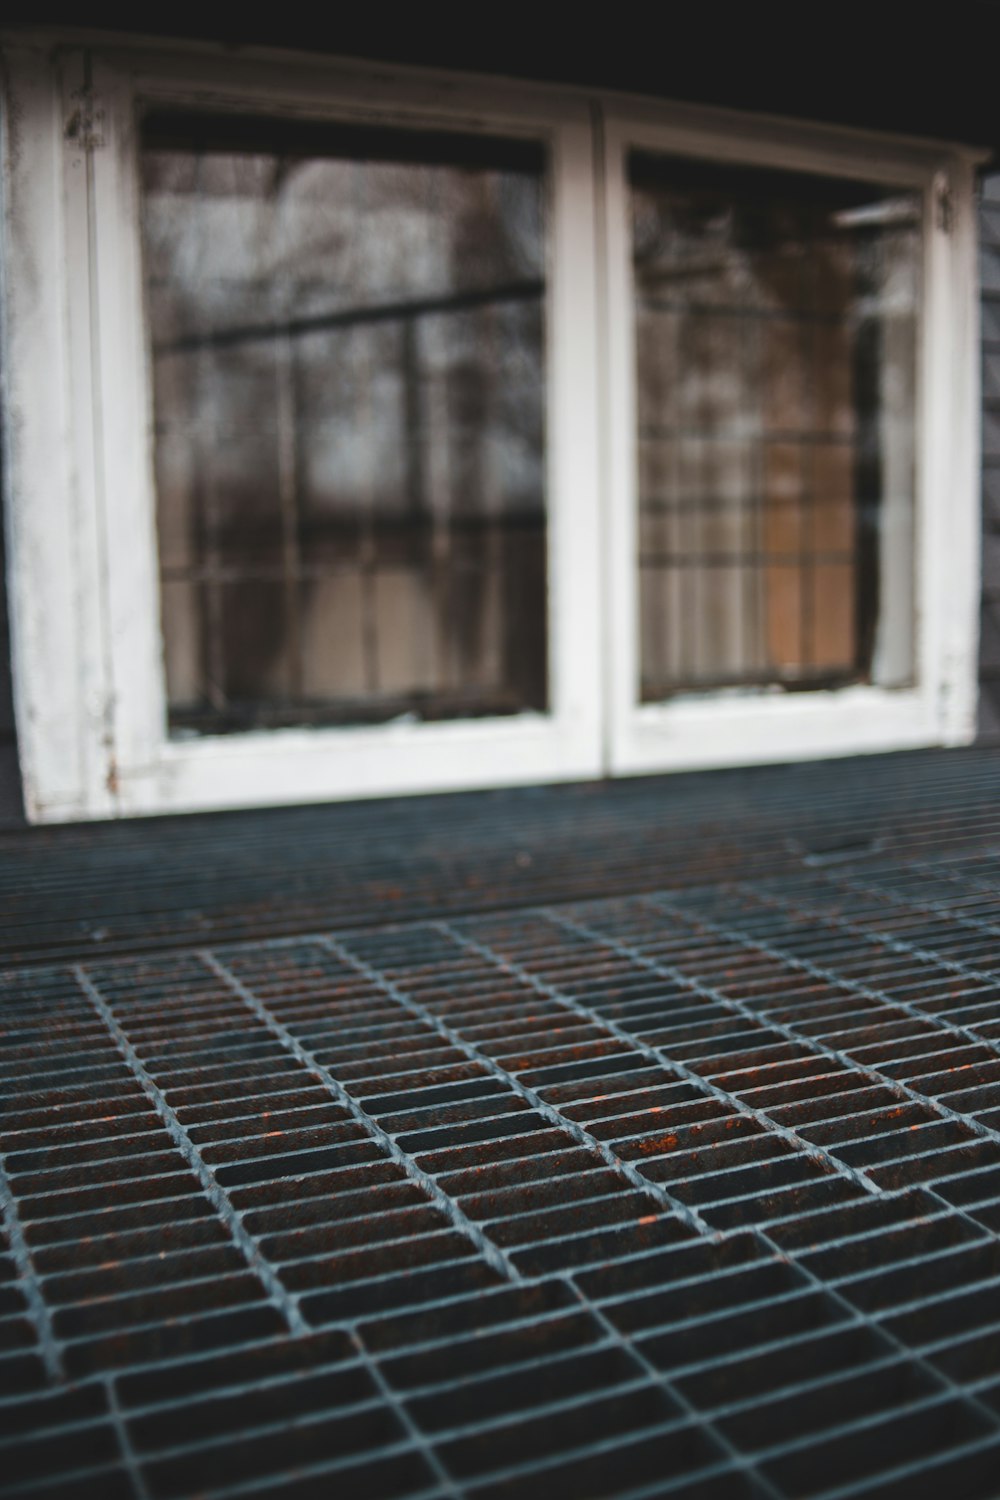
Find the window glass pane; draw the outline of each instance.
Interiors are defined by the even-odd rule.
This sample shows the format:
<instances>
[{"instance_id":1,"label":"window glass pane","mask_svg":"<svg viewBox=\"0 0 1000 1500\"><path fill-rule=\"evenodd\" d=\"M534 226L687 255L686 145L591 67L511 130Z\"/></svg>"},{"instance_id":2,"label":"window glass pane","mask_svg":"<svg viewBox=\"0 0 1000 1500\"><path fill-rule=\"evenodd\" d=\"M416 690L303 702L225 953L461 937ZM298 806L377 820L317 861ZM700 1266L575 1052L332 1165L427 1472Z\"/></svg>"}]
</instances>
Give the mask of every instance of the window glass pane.
<instances>
[{"instance_id":1,"label":"window glass pane","mask_svg":"<svg viewBox=\"0 0 1000 1500\"><path fill-rule=\"evenodd\" d=\"M901 686L913 676L914 429L921 203L919 197L847 181L700 163L636 152L629 161L637 353L640 644L642 701L657 701L677 692L726 687L821 687L862 681Z\"/></svg>"},{"instance_id":2,"label":"window glass pane","mask_svg":"<svg viewBox=\"0 0 1000 1500\"><path fill-rule=\"evenodd\" d=\"M151 323L162 622L170 727L176 732L218 733L255 727L509 714L547 708L544 319L546 202L543 150L534 143L171 110L148 113L142 123L142 225L148 316Z\"/></svg>"}]
</instances>

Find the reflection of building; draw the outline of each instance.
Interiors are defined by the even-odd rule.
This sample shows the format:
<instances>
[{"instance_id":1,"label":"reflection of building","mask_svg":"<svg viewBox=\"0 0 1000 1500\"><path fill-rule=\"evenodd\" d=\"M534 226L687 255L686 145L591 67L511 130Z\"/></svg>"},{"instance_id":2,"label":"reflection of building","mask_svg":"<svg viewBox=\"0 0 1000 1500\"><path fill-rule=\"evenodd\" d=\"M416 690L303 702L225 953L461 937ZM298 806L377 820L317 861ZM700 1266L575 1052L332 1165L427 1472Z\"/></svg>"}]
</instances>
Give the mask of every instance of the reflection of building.
<instances>
[{"instance_id":1,"label":"reflection of building","mask_svg":"<svg viewBox=\"0 0 1000 1500\"><path fill-rule=\"evenodd\" d=\"M8 36L10 117L27 123L8 154L7 345L14 674L28 814L52 819L599 775L967 740L975 717L976 461L974 295L973 130L899 120L904 137L667 104L594 87L368 71L363 63L202 53L98 33L88 38L20 30Z\"/></svg>"},{"instance_id":2,"label":"reflection of building","mask_svg":"<svg viewBox=\"0 0 1000 1500\"><path fill-rule=\"evenodd\" d=\"M638 434L643 700L653 702L686 688L782 685L804 688L863 682L900 685L912 678L914 639L912 572L915 382L920 270L919 199L886 199L884 189L748 170L682 170L642 156L633 165L639 408Z\"/></svg>"},{"instance_id":3,"label":"reflection of building","mask_svg":"<svg viewBox=\"0 0 1000 1500\"><path fill-rule=\"evenodd\" d=\"M252 121L201 121L186 130L169 116L148 119L143 132L144 262L153 341L161 601L171 723L208 732L298 723L377 721L408 712L438 718L545 708L544 485L541 409L544 260L540 153L524 149L488 154L471 142L311 128L276 136Z\"/></svg>"}]
</instances>

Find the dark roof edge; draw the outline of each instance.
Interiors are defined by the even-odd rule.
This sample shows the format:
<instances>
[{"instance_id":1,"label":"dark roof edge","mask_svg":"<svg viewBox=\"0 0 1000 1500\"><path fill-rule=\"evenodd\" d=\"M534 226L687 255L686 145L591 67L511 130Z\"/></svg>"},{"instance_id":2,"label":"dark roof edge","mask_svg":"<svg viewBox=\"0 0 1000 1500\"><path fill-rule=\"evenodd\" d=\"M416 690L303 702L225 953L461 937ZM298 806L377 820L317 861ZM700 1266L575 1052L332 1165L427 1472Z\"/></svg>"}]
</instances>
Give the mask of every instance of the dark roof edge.
<instances>
[{"instance_id":1,"label":"dark roof edge","mask_svg":"<svg viewBox=\"0 0 1000 1500\"><path fill-rule=\"evenodd\" d=\"M939 7L913 8L871 0L866 6L849 2L825 9L788 5L669 7L669 44L647 36L650 15L627 5L614 7L616 25L578 22L528 37L528 21L516 25L505 8L459 12L444 26L440 7L429 24L425 9L387 15L379 6L349 17L339 8L309 17L218 14L209 5L193 16L162 10L152 22L102 6L88 12L85 28L92 35L113 32L140 39L217 44L229 50L269 48L603 90L984 147L1000 155L1000 115L995 106L1000 73L1000 4L995 0L953 0L945 17ZM41 17L29 29L64 28L80 34L80 14L67 11Z\"/></svg>"}]
</instances>

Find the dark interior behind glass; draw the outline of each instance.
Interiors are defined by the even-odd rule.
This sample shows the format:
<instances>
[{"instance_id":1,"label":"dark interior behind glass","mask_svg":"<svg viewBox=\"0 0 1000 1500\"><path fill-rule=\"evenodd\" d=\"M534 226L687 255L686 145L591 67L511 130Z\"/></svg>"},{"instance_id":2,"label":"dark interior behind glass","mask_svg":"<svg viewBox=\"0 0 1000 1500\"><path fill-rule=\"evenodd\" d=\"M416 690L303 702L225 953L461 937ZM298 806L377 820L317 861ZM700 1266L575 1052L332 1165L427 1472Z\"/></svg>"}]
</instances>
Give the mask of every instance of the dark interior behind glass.
<instances>
[{"instance_id":1,"label":"dark interior behind glass","mask_svg":"<svg viewBox=\"0 0 1000 1500\"><path fill-rule=\"evenodd\" d=\"M162 626L170 730L220 734L253 728L505 715L547 708L545 409L546 182L543 147L533 142L170 109L146 112L142 120L142 225L147 307L151 330Z\"/></svg>"},{"instance_id":2,"label":"dark interior behind glass","mask_svg":"<svg viewBox=\"0 0 1000 1500\"><path fill-rule=\"evenodd\" d=\"M919 196L841 179L704 163L635 151L629 162L637 355L641 697L659 701L677 692L725 688L819 688L863 681L902 686L913 674L914 431L921 202Z\"/></svg>"}]
</instances>

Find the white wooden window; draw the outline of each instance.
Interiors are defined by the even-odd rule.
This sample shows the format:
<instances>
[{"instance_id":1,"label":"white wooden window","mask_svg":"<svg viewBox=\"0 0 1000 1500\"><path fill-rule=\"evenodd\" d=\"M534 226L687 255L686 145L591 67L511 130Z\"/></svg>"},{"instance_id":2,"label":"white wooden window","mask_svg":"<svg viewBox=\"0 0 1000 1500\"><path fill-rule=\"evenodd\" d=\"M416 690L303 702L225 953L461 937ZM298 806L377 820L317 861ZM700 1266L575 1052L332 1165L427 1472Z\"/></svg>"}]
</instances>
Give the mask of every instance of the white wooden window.
<instances>
[{"instance_id":1,"label":"white wooden window","mask_svg":"<svg viewBox=\"0 0 1000 1500\"><path fill-rule=\"evenodd\" d=\"M109 44L33 45L22 36L5 48L4 259L5 438L15 692L26 807L34 820L58 820L541 781L962 742L973 735L977 575L977 407L972 154L962 149L561 90L336 63ZM481 421L475 465L446 405L467 367L487 412L536 383L530 462L498 418ZM440 323L464 298L494 303L538 295L529 357L494 309L469 333L470 366ZM486 245L442 292L433 266L460 259L464 208L429 257L435 204L479 195L495 206L474 220ZM369 210L386 181L357 164L401 155L419 166L388 177L425 195L406 221ZM523 255L489 241L526 214L536 177L544 221ZM388 236L415 236L405 269L372 269L379 222ZM504 516L529 492L533 543L520 553L503 540ZM281 623L278 642L235 629L245 597ZM528 605L499 601L499 583L544 567ZM477 529L472 574L452 521L471 505ZM474 615L453 607L459 565ZM212 241L221 223L236 231L234 255ZM219 342L265 352L217 360ZM458 639L473 616L486 644ZM298 187L275 208L292 162Z\"/></svg>"},{"instance_id":2,"label":"white wooden window","mask_svg":"<svg viewBox=\"0 0 1000 1500\"><path fill-rule=\"evenodd\" d=\"M967 742L973 735L978 571L977 512L978 412L972 163L968 155L886 140L678 112L668 123L659 110L610 110L606 130L610 489L606 522L610 577L610 615L607 639L609 767L621 774ZM874 584L879 606L868 663L840 685L782 683L773 649L767 661L767 606L756 575L758 619L747 618L748 573L714 590L729 601L728 617L708 619L694 586L668 597L665 633L687 633L689 676L717 672L718 691L677 690L659 701L643 691L644 621L639 576L644 490L649 485L636 329L633 224L628 161L638 153L653 162L684 161L696 189L719 167L765 178L758 203L781 202L781 176L802 174L824 188L828 223L839 219L845 241L854 225L869 235L881 225L910 240L901 250L883 249L879 286L862 289L872 308L860 308L858 293L836 318L806 299L805 314L826 337L803 361L796 325L802 298L768 299L768 278L733 252L733 234L715 227L713 276L691 263L674 269L701 275L703 308L739 331L762 317L771 331L772 358L749 360L730 337L706 368L727 386L711 406L711 437L735 436L746 458L714 481L735 518L769 500L776 525L782 522L781 477L756 478L765 462L806 452L815 477L818 457L858 438L850 396L827 400L828 411L789 419L787 405L808 406L808 380L835 380L845 357L829 336L856 339L863 319L880 324L882 355L873 376L883 384L876 493L880 514ZM821 560L826 576L827 649L813 652L813 671L843 667L844 554L826 553ZM822 505L815 494L800 496L800 518L823 516L828 533L837 509ZM759 513L756 537L742 538L743 558L763 548ZM732 188L714 188L714 201L732 217ZM709 653L696 637L712 624L721 642ZM831 498L861 500L842 480ZM775 335L791 328L794 344L782 349ZM784 402L786 411L770 418L760 408ZM790 662L811 666L800 645ZM798 242L800 273L811 247ZM808 568L792 575L805 588ZM728 540L721 561L734 561Z\"/></svg>"}]
</instances>

